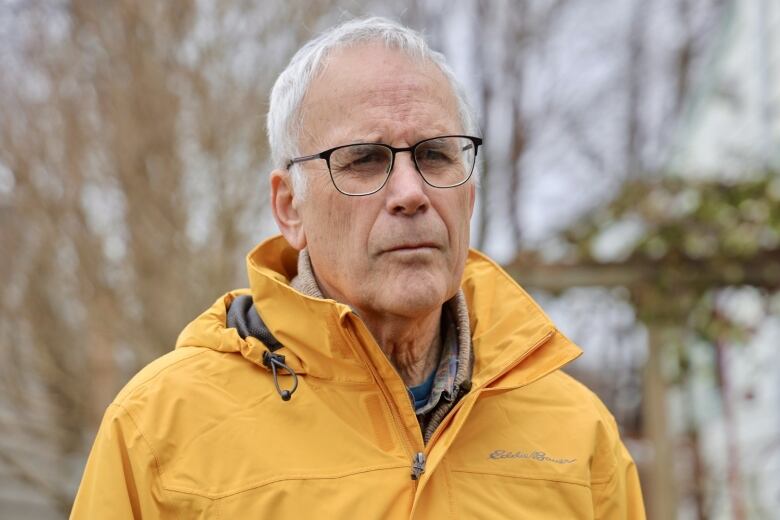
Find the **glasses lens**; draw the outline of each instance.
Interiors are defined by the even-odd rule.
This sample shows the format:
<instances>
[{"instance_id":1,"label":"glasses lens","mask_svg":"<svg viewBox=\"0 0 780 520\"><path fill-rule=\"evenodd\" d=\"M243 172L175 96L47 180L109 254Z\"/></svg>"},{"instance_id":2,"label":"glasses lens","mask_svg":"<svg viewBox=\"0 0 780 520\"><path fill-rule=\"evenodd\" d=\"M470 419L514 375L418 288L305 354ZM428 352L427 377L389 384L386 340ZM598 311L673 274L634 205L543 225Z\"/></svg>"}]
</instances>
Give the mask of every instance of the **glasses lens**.
<instances>
[{"instance_id":1,"label":"glasses lens","mask_svg":"<svg viewBox=\"0 0 780 520\"><path fill-rule=\"evenodd\" d=\"M472 140L464 137L442 137L425 141L419 144L415 151L415 159L419 169L426 182L436 187L451 187L465 182L471 174L475 163L476 149Z\"/></svg>"},{"instance_id":2,"label":"glasses lens","mask_svg":"<svg viewBox=\"0 0 780 520\"><path fill-rule=\"evenodd\" d=\"M373 144L356 144L339 148L330 155L330 168L331 176L336 187L343 193L355 195L370 193L376 191L384 184L392 157L392 151L384 146Z\"/></svg>"}]
</instances>

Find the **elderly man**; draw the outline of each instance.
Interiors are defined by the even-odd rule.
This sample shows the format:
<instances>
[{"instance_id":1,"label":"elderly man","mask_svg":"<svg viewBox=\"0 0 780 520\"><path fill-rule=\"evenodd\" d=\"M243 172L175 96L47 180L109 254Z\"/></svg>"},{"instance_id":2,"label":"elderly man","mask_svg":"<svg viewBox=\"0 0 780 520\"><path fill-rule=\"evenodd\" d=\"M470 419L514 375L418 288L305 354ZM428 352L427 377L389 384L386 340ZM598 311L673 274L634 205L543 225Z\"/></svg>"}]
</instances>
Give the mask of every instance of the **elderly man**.
<instances>
[{"instance_id":1,"label":"elderly man","mask_svg":"<svg viewBox=\"0 0 780 520\"><path fill-rule=\"evenodd\" d=\"M469 249L469 223L475 199L475 171L480 144L472 116L445 60L412 31L385 19L349 21L304 45L278 79L272 93L268 129L276 169L270 174L272 210L282 235L264 242L248 255L249 289L226 294L181 333L174 351L147 366L123 389L108 409L94 445L73 510L73 518L495 518L644 518L636 468L620 441L613 417L592 393L558 369L581 353L554 326L522 289L487 257Z\"/></svg>"}]
</instances>

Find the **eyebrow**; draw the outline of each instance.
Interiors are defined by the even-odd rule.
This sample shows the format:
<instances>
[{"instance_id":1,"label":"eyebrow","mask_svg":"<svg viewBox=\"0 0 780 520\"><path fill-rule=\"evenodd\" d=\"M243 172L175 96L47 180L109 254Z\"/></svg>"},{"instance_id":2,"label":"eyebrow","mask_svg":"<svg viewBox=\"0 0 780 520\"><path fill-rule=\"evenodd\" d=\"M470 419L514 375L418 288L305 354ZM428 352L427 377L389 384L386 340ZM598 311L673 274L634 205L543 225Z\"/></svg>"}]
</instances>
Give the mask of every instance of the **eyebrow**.
<instances>
[{"instance_id":1,"label":"eyebrow","mask_svg":"<svg viewBox=\"0 0 780 520\"><path fill-rule=\"evenodd\" d=\"M383 144L389 146L391 146L385 142L379 137L373 139L356 139L351 142L345 143L345 145L356 144ZM427 137L421 137L415 140L413 143L418 143L425 140L432 139L438 136L438 135L434 135Z\"/></svg>"},{"instance_id":2,"label":"eyebrow","mask_svg":"<svg viewBox=\"0 0 780 520\"><path fill-rule=\"evenodd\" d=\"M374 139L360 139L354 140L351 142L346 144L385 144L380 140L382 139L378 137Z\"/></svg>"}]
</instances>

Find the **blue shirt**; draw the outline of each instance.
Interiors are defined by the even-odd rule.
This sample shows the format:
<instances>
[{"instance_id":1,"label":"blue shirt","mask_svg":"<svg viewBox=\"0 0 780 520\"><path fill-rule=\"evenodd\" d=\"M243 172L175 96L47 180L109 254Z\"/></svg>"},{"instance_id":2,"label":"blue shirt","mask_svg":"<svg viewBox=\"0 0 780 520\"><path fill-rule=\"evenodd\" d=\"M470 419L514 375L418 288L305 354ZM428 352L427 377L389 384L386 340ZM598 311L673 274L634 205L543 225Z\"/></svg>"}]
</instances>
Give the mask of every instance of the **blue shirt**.
<instances>
[{"instance_id":1,"label":"blue shirt","mask_svg":"<svg viewBox=\"0 0 780 520\"><path fill-rule=\"evenodd\" d=\"M437 370L433 369L427 379L419 385L410 387L409 390L413 398L415 410L420 409L428 403L432 389Z\"/></svg>"}]
</instances>

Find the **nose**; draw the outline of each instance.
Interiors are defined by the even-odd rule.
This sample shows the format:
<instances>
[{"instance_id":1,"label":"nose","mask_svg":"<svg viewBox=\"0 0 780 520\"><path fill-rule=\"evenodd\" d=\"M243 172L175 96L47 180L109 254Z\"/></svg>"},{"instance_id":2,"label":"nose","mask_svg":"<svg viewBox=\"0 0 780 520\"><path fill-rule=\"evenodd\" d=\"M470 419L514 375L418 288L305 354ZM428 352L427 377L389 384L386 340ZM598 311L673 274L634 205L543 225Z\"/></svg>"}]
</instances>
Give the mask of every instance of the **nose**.
<instances>
[{"instance_id":1,"label":"nose","mask_svg":"<svg viewBox=\"0 0 780 520\"><path fill-rule=\"evenodd\" d=\"M410 153L397 153L395 159L392 171L385 187L386 195L386 205L389 212L395 214L412 215L425 210L429 207L430 203L427 193L425 182L417 170L412 157Z\"/></svg>"}]
</instances>

